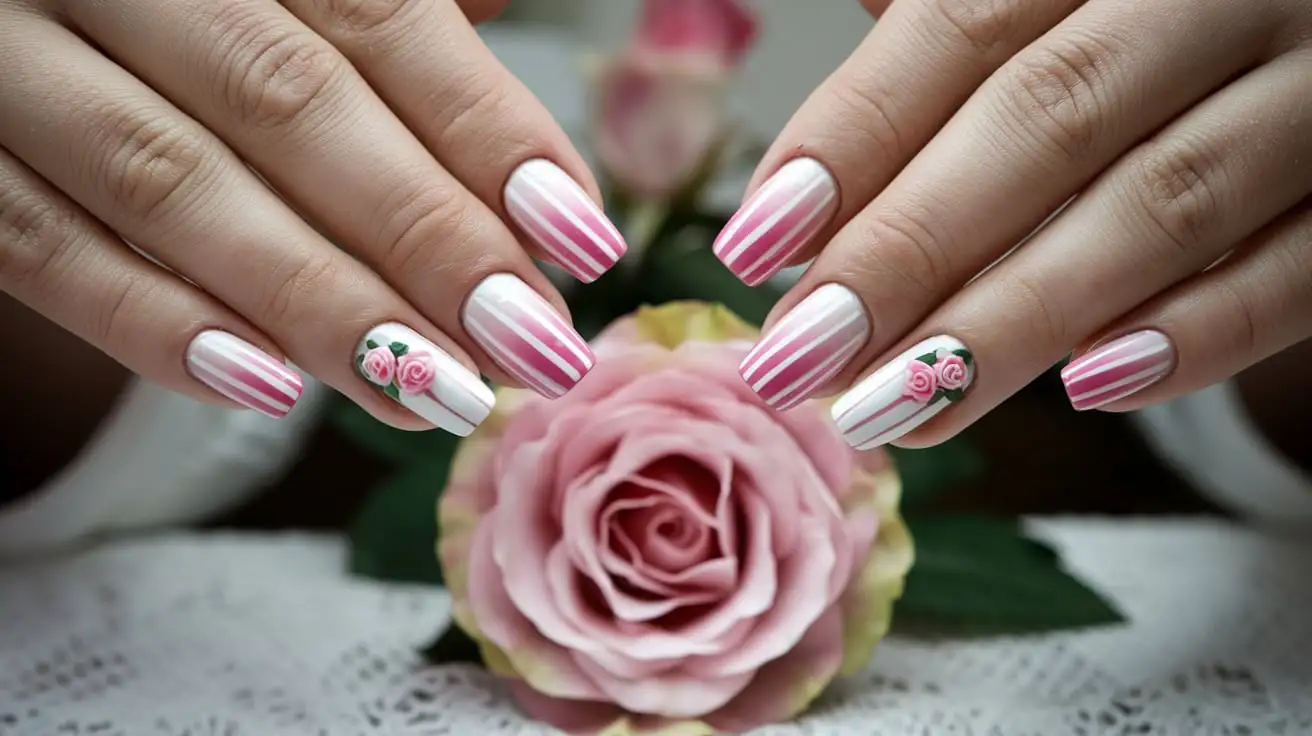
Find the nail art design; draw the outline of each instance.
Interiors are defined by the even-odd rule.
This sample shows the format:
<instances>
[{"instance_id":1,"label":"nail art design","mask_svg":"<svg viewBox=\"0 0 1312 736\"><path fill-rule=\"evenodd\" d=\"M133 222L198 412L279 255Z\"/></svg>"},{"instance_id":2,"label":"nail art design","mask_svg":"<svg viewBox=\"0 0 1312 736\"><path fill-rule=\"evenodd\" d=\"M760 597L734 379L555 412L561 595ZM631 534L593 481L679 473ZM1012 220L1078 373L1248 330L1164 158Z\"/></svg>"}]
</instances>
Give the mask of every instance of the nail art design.
<instances>
[{"instance_id":1,"label":"nail art design","mask_svg":"<svg viewBox=\"0 0 1312 736\"><path fill-rule=\"evenodd\" d=\"M869 335L869 324L860 300L852 291L842 285L830 283L820 287L786 314L750 352L739 366L740 375L771 407L783 411L799 404L839 373L864 345Z\"/></svg>"},{"instance_id":2,"label":"nail art design","mask_svg":"<svg viewBox=\"0 0 1312 736\"><path fill-rule=\"evenodd\" d=\"M248 342L229 333L217 330L208 330L197 335L188 346L186 357L188 371L195 378L224 396L245 406L273 418L281 418L289 412L302 393L303 383L300 376L281 362Z\"/></svg>"},{"instance_id":3,"label":"nail art design","mask_svg":"<svg viewBox=\"0 0 1312 736\"><path fill-rule=\"evenodd\" d=\"M535 291L516 276L506 273L488 276L470 294L463 311L463 323L468 333L502 369L528 387L549 398L556 398L565 394L589 372L595 363L594 355L588 345L562 317Z\"/></svg>"},{"instance_id":4,"label":"nail art design","mask_svg":"<svg viewBox=\"0 0 1312 736\"><path fill-rule=\"evenodd\" d=\"M427 421L458 436L468 436L488 415L496 402L493 393L479 378L448 354L410 328L397 323L384 323L369 330L356 348L355 364L359 373L388 396Z\"/></svg>"},{"instance_id":5,"label":"nail art design","mask_svg":"<svg viewBox=\"0 0 1312 736\"><path fill-rule=\"evenodd\" d=\"M952 404L961 400L974 379L975 369L973 355L962 342L949 336L937 336L921 342L881 368L844 394L832 407L832 416L849 444L860 450L871 449L891 442L913 430Z\"/></svg>"},{"instance_id":6,"label":"nail art design","mask_svg":"<svg viewBox=\"0 0 1312 736\"><path fill-rule=\"evenodd\" d=\"M740 279L749 285L758 285L776 273L828 223L838 206L837 185L824 166L814 159L800 157L784 165L740 208L717 238L713 246L714 253Z\"/></svg>"},{"instance_id":7,"label":"nail art design","mask_svg":"<svg viewBox=\"0 0 1312 736\"><path fill-rule=\"evenodd\" d=\"M627 246L622 236L588 194L560 167L544 159L534 159L521 164L511 175L505 189L505 205L509 216L523 231L559 265L582 282L592 282L612 267L626 252Z\"/></svg>"},{"instance_id":8,"label":"nail art design","mask_svg":"<svg viewBox=\"0 0 1312 736\"><path fill-rule=\"evenodd\" d=\"M1166 334L1153 330L1144 330L1114 340L1071 362L1060 372L1069 399L1076 410L1083 411L1094 409L1127 397L1156 383L1170 374L1175 365L1176 357L1174 346Z\"/></svg>"}]
</instances>

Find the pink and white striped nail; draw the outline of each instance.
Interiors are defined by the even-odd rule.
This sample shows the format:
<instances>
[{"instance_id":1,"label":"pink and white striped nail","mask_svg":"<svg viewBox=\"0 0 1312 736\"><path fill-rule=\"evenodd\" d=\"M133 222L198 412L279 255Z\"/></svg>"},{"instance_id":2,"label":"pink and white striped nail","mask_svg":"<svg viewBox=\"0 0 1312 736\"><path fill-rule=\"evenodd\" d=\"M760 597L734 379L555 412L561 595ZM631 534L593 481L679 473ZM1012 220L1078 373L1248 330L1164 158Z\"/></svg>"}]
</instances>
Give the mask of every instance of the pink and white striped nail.
<instances>
[{"instance_id":1,"label":"pink and white striped nail","mask_svg":"<svg viewBox=\"0 0 1312 736\"><path fill-rule=\"evenodd\" d=\"M556 398L568 392L589 372L595 363L594 355L588 345L562 317L534 290L516 276L506 273L488 276L471 293L463 309L463 323L467 332L501 368L528 387L549 398Z\"/></svg>"},{"instance_id":2,"label":"pink and white striped nail","mask_svg":"<svg viewBox=\"0 0 1312 736\"><path fill-rule=\"evenodd\" d=\"M856 449L867 450L892 442L915 429L964 397L975 377L975 364L972 353L964 344L951 336L941 335L920 342L889 362L852 388L837 400L831 409L831 414L847 442Z\"/></svg>"},{"instance_id":3,"label":"pink and white striped nail","mask_svg":"<svg viewBox=\"0 0 1312 736\"><path fill-rule=\"evenodd\" d=\"M509 216L535 243L559 265L585 284L594 281L618 262L628 248L622 236L588 194L560 167L544 159L534 159L521 164L511 175L505 188L505 205Z\"/></svg>"},{"instance_id":4,"label":"pink and white striped nail","mask_svg":"<svg viewBox=\"0 0 1312 736\"><path fill-rule=\"evenodd\" d=\"M749 353L739 366L741 376L771 407L782 411L796 406L822 387L845 367L867 341L870 329L864 309L858 297L846 287L831 283L820 287L786 314Z\"/></svg>"},{"instance_id":5,"label":"pink and white striped nail","mask_svg":"<svg viewBox=\"0 0 1312 736\"><path fill-rule=\"evenodd\" d=\"M1176 351L1169 337L1156 330L1142 330L1114 340L1069 363L1060 373L1069 399L1076 410L1083 411L1094 409L1128 397L1160 381L1172 372L1176 361Z\"/></svg>"},{"instance_id":6,"label":"pink and white striped nail","mask_svg":"<svg viewBox=\"0 0 1312 736\"><path fill-rule=\"evenodd\" d=\"M797 158L784 165L754 193L730 220L713 245L714 254L741 280L751 286L760 284L783 268L829 221L838 207L838 193L835 181L825 167L813 158Z\"/></svg>"},{"instance_id":7,"label":"pink and white striped nail","mask_svg":"<svg viewBox=\"0 0 1312 736\"><path fill-rule=\"evenodd\" d=\"M389 322L372 327L360 340L355 350L355 366L361 376L387 396L430 423L458 436L468 436L491 412L495 404L495 396L479 377L446 352L411 328L399 323Z\"/></svg>"},{"instance_id":8,"label":"pink and white striped nail","mask_svg":"<svg viewBox=\"0 0 1312 736\"><path fill-rule=\"evenodd\" d=\"M284 364L248 342L229 333L217 330L207 330L193 338L186 352L187 369L192 376L217 392L242 405L273 418L281 418L287 415L302 393L303 383L299 375Z\"/></svg>"}]
</instances>

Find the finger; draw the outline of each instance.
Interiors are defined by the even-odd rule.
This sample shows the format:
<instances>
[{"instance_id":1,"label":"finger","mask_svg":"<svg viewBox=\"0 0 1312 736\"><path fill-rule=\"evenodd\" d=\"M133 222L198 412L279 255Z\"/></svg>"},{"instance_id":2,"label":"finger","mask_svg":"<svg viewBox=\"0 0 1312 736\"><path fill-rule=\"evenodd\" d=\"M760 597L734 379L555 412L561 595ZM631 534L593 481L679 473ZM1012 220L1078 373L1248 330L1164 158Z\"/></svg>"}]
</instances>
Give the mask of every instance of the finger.
<instances>
[{"instance_id":1,"label":"finger","mask_svg":"<svg viewBox=\"0 0 1312 736\"><path fill-rule=\"evenodd\" d=\"M236 404L278 419L288 414L303 388L301 378L282 362L270 339L205 293L136 254L111 233L10 154L0 148L0 289L109 355L136 374L184 394L212 403Z\"/></svg>"},{"instance_id":2,"label":"finger","mask_svg":"<svg viewBox=\"0 0 1312 736\"><path fill-rule=\"evenodd\" d=\"M623 239L599 208L598 188L582 159L547 110L523 84L501 64L449 2L428 0L358 0L345 4L324 0L284 0L285 4L348 57L377 92L448 170L503 220L513 221L540 251L581 280L589 282L612 266L627 250Z\"/></svg>"},{"instance_id":3,"label":"finger","mask_svg":"<svg viewBox=\"0 0 1312 736\"><path fill-rule=\"evenodd\" d=\"M484 385L449 354L461 355L457 348L367 268L335 248L292 212L213 136L63 28L48 24L15 30L0 24L0 68L14 71L0 90L0 144L142 251L211 294L265 332L296 363L393 425L408 428L436 425L461 434L490 411L492 397ZM393 402L358 374L352 360L363 335L391 323L408 323L427 336L420 351L441 371L424 397L387 392ZM427 397L438 394L455 413Z\"/></svg>"},{"instance_id":4,"label":"finger","mask_svg":"<svg viewBox=\"0 0 1312 736\"><path fill-rule=\"evenodd\" d=\"M322 223L349 250L386 279L410 303L475 357L480 368L504 382L524 382L522 364L551 360L571 366L561 385L569 389L591 365L565 355L580 340L564 318L563 301L498 217L443 169L357 74L346 59L281 6L256 0L180 0L158 8L154 2L131 0L111 5L80 3L74 17L93 38L126 60L138 73L181 102L227 140L302 212ZM566 341L541 342L508 338L493 344L479 338L462 317L462 308L484 281L498 273L511 273L530 287L515 291L527 300L507 316L505 331L532 332L540 321L558 325ZM163 52L171 48L191 49L190 55L177 62ZM140 37L153 37L158 43L139 44ZM458 24L468 25L453 9Z\"/></svg>"},{"instance_id":5,"label":"finger","mask_svg":"<svg viewBox=\"0 0 1312 736\"><path fill-rule=\"evenodd\" d=\"M749 285L759 284L785 266L810 256L891 181L986 78L1004 62L1077 8L1085 0L915 0L893 4L850 58L815 91L793 117L762 160L748 189L751 194L714 244L715 252L728 268Z\"/></svg>"},{"instance_id":6,"label":"finger","mask_svg":"<svg viewBox=\"0 0 1312 736\"><path fill-rule=\"evenodd\" d=\"M980 375L967 394L928 403L939 411L961 398L956 408L908 435L933 414L920 414L896 428L872 418L859 433L848 430L848 440L863 447L893 441L912 447L943 440L1014 393L1099 329L1177 283L1206 269L1239 243L1312 192L1312 173L1305 164L1312 152L1312 137L1300 134L1312 125L1312 109L1298 91L1306 88L1307 60L1290 56L1259 68L1211 97L1126 156L1077 198L1065 211L1016 252L957 294L916 330L921 334L950 334L968 346ZM869 378L837 402L851 411L850 420L874 416L897 398L872 390ZM915 356L889 362L872 376L897 375Z\"/></svg>"},{"instance_id":7,"label":"finger","mask_svg":"<svg viewBox=\"0 0 1312 736\"><path fill-rule=\"evenodd\" d=\"M1104 331L1093 341L1095 346L1063 368L1062 379L1074 409L1082 410L1128 411L1177 397L1226 379L1312 335L1312 202L1306 202L1253 237L1235 254L1199 276L1172 289Z\"/></svg>"},{"instance_id":8,"label":"finger","mask_svg":"<svg viewBox=\"0 0 1312 736\"><path fill-rule=\"evenodd\" d=\"M1229 0L1196 0L1196 11L1181 14L1169 5L1146 5L1128 0L1108 0L1086 6L999 71L882 194L843 228L776 310L780 314L821 284L838 283L852 290L856 297L844 301L841 315L858 314L871 338L863 349L846 356L849 366L833 373L840 385L1011 248L1090 179L1143 137L1202 96L1265 48L1264 40L1278 22L1215 30ZM789 315L768 330L764 339L806 372L830 355L809 345L810 332L795 333L803 342L787 337L799 318ZM761 384L767 400L783 385L776 381ZM809 382L800 396L824 388L822 383ZM1164 46L1155 40L1164 36L1178 39ZM804 303L795 308L800 314L815 308ZM761 383L762 377L751 372L749 382Z\"/></svg>"}]
</instances>

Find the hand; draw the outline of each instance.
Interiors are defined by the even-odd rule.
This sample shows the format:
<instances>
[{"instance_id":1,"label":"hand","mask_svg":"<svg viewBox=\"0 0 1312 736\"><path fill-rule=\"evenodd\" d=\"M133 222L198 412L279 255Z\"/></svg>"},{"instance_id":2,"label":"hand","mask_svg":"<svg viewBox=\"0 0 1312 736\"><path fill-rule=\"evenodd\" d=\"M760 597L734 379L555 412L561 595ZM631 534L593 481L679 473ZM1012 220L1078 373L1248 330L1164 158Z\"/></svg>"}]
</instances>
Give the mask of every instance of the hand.
<instances>
[{"instance_id":1,"label":"hand","mask_svg":"<svg viewBox=\"0 0 1312 736\"><path fill-rule=\"evenodd\" d=\"M546 111L482 44L470 22L498 10L504 0L448 0L0 0L0 288L144 376L203 400L241 404L278 417L300 396L301 379L283 364L285 356L396 427L437 426L465 435L488 414L493 398L474 370L555 395L566 392L592 366L592 355L567 322L563 302L529 257L541 255L587 281L607 270L624 251L623 241L595 204L598 191L583 162Z\"/></svg>"},{"instance_id":2,"label":"hand","mask_svg":"<svg viewBox=\"0 0 1312 736\"><path fill-rule=\"evenodd\" d=\"M895 0L854 55L814 93L776 141L753 180L753 194L716 243L716 252L735 273L753 285L785 265L820 255L772 315L770 332L742 367L745 379L779 409L831 385L841 387L874 369L834 405L834 416L854 447L933 445L960 430L1074 350L1082 354L1062 374L1075 409L1128 410L1214 383L1312 334L1312 4L1303 0Z\"/></svg>"}]
</instances>

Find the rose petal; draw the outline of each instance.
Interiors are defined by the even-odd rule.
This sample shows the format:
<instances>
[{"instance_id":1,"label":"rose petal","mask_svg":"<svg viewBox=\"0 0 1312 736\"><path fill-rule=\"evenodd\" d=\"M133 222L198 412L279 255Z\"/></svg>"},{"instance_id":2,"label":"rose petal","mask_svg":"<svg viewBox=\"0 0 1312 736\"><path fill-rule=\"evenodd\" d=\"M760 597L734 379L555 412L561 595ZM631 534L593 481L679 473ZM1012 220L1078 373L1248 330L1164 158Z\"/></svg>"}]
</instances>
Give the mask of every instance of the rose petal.
<instances>
[{"instance_id":1,"label":"rose petal","mask_svg":"<svg viewBox=\"0 0 1312 736\"><path fill-rule=\"evenodd\" d=\"M540 691L559 697L581 699L596 699L605 697L576 664L570 653L544 638L519 611L501 586L493 558L491 526L484 523L476 533L470 556L468 602L471 614L482 636L502 650L519 674Z\"/></svg>"},{"instance_id":2,"label":"rose petal","mask_svg":"<svg viewBox=\"0 0 1312 736\"><path fill-rule=\"evenodd\" d=\"M826 523L813 519L802 519L801 526L803 543L796 548L794 555L779 563L779 586L773 605L760 616L752 632L735 649L713 656L691 660L687 665L688 671L711 676L738 673L753 670L785 653L795 645L829 605L829 574L835 563L836 553Z\"/></svg>"},{"instance_id":3,"label":"rose petal","mask_svg":"<svg viewBox=\"0 0 1312 736\"><path fill-rule=\"evenodd\" d=\"M638 544L642 558L650 565L672 572L676 572L708 560L711 554L718 551L714 533L698 519L689 515L682 506L665 500L643 508L631 509L619 515L614 522L626 530L631 529L628 535L630 539L642 540Z\"/></svg>"},{"instance_id":4,"label":"rose petal","mask_svg":"<svg viewBox=\"0 0 1312 736\"><path fill-rule=\"evenodd\" d=\"M836 675L842 660L843 636L842 614L832 606L807 631L800 641L783 656L767 664L755 673L753 680L731 701L714 713L704 717L705 722L724 733L740 733L762 726L787 720L803 712Z\"/></svg>"},{"instance_id":5,"label":"rose petal","mask_svg":"<svg viewBox=\"0 0 1312 736\"><path fill-rule=\"evenodd\" d=\"M752 681L755 672L721 677L691 676L675 671L638 679L619 678L602 668L584 659L577 663L597 684L606 695L621 707L634 712L663 716L669 718L695 718L704 716L727 703Z\"/></svg>"},{"instance_id":6,"label":"rose petal","mask_svg":"<svg viewBox=\"0 0 1312 736\"><path fill-rule=\"evenodd\" d=\"M544 695L519 682L512 682L509 689L522 710L533 719L544 722L572 736L714 736L713 730L706 724L674 721L658 717L628 714L612 703L557 699Z\"/></svg>"},{"instance_id":7,"label":"rose petal","mask_svg":"<svg viewBox=\"0 0 1312 736\"><path fill-rule=\"evenodd\" d=\"M622 576L634 584L659 595L676 595L702 591L713 596L708 600L713 600L732 590L737 578L738 562L736 557L719 557L702 562L675 573L649 566L642 560L639 548L622 529L602 530L605 535L599 553L602 562L607 570ZM624 551L626 557L621 557L607 545L613 539Z\"/></svg>"}]
</instances>

